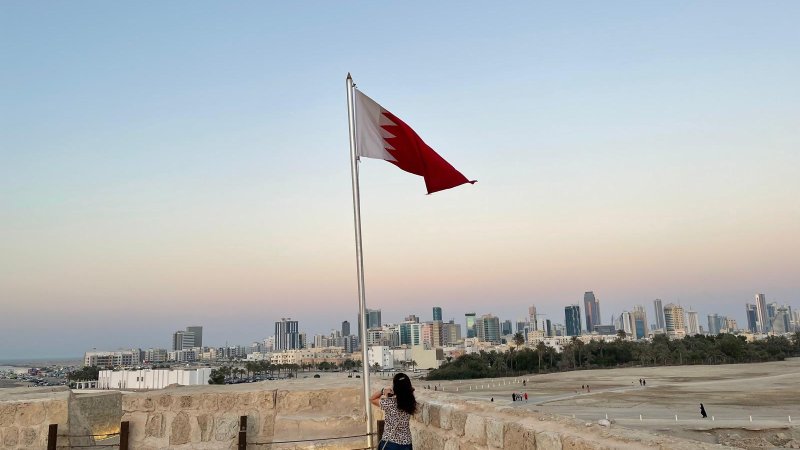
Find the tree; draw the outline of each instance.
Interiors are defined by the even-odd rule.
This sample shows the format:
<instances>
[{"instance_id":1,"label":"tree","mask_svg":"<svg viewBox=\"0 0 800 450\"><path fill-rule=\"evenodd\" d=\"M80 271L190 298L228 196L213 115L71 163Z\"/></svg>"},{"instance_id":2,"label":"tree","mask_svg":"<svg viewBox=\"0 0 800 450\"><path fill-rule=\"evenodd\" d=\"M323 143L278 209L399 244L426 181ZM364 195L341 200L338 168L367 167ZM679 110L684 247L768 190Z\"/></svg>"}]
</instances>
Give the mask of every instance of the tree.
<instances>
[{"instance_id":1,"label":"tree","mask_svg":"<svg viewBox=\"0 0 800 450\"><path fill-rule=\"evenodd\" d=\"M525 343L525 339L522 333L520 332L516 332L513 337L513 341L517 347L521 346Z\"/></svg>"},{"instance_id":2,"label":"tree","mask_svg":"<svg viewBox=\"0 0 800 450\"><path fill-rule=\"evenodd\" d=\"M224 373L220 370L216 369L212 369L208 382L210 384L224 384L225 382L225 377Z\"/></svg>"},{"instance_id":3,"label":"tree","mask_svg":"<svg viewBox=\"0 0 800 450\"><path fill-rule=\"evenodd\" d=\"M623 340L626 339L627 335L627 333L622 329L621 329L617 331L617 337L619 340Z\"/></svg>"},{"instance_id":4,"label":"tree","mask_svg":"<svg viewBox=\"0 0 800 450\"><path fill-rule=\"evenodd\" d=\"M86 366L82 368L68 373L67 378L70 381L93 381L98 380L99 376L99 371L100 369L96 366Z\"/></svg>"},{"instance_id":5,"label":"tree","mask_svg":"<svg viewBox=\"0 0 800 450\"><path fill-rule=\"evenodd\" d=\"M539 342L536 347L536 351L538 358L538 371L541 372L542 361L544 355L547 350L547 346L543 342Z\"/></svg>"}]
</instances>

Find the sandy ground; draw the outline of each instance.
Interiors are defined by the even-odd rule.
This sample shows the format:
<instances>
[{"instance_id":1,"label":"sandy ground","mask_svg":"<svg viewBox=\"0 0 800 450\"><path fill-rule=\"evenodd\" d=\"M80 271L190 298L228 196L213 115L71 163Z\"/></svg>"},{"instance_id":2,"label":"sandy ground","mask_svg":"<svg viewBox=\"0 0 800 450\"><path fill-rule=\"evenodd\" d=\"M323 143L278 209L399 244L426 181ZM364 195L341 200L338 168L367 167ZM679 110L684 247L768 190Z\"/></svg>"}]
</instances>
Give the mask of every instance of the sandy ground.
<instances>
[{"instance_id":1,"label":"sandy ground","mask_svg":"<svg viewBox=\"0 0 800 450\"><path fill-rule=\"evenodd\" d=\"M496 403L595 421L607 417L621 426L638 428L711 442L720 442L730 439L757 443L762 436L783 434L779 440L800 439L800 358L794 358L783 362L733 365L664 367L591 370L528 376L525 387L516 379L491 379L451 382L435 382L436 386L461 396L488 401L493 398ZM528 393L528 402L511 402L511 392ZM709 417L701 420L699 403L704 404ZM744 448L765 448L765 445L738 445ZM640 386L639 378L646 379L646 387ZM418 382L424 389L429 382ZM588 385L589 389L582 389L581 385Z\"/></svg>"}]
</instances>

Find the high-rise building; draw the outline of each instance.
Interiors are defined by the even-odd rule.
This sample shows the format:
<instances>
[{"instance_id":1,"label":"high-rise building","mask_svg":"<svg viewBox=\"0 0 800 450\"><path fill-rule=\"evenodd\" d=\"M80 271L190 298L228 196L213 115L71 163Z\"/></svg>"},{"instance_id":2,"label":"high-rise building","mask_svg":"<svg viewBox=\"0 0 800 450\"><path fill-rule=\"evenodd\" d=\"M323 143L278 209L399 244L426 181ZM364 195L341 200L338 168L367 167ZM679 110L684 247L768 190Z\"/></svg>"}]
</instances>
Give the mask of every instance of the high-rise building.
<instances>
[{"instance_id":1,"label":"high-rise building","mask_svg":"<svg viewBox=\"0 0 800 450\"><path fill-rule=\"evenodd\" d=\"M585 320L586 331L590 333L594 330L594 325L600 325L601 323L599 307L599 303L592 290L584 293L584 306L586 322Z\"/></svg>"},{"instance_id":2,"label":"high-rise building","mask_svg":"<svg viewBox=\"0 0 800 450\"><path fill-rule=\"evenodd\" d=\"M708 325L709 329L708 334L711 335L719 335L726 326L726 322L725 317L715 313L708 315Z\"/></svg>"},{"instance_id":3,"label":"high-rise building","mask_svg":"<svg viewBox=\"0 0 800 450\"><path fill-rule=\"evenodd\" d=\"M700 333L698 317L698 312L690 310L687 313L687 331L688 335L693 336Z\"/></svg>"},{"instance_id":4,"label":"high-rise building","mask_svg":"<svg viewBox=\"0 0 800 450\"><path fill-rule=\"evenodd\" d=\"M289 318L282 318L280 322L275 322L275 334L274 351L278 352L286 350L300 349L303 348L303 344L299 330L298 321L294 321Z\"/></svg>"},{"instance_id":5,"label":"high-rise building","mask_svg":"<svg viewBox=\"0 0 800 450\"><path fill-rule=\"evenodd\" d=\"M381 313L381 309L372 309L366 308L364 315L364 322L366 325L367 330L374 328L379 328L382 326ZM361 335L361 327L362 319L360 316L358 324L359 326L358 332L359 338Z\"/></svg>"},{"instance_id":6,"label":"high-rise building","mask_svg":"<svg viewBox=\"0 0 800 450\"><path fill-rule=\"evenodd\" d=\"M501 343L500 334L500 325L499 318L490 314L486 314L476 319L475 322L476 336L480 342L484 342Z\"/></svg>"},{"instance_id":7,"label":"high-rise building","mask_svg":"<svg viewBox=\"0 0 800 450\"><path fill-rule=\"evenodd\" d=\"M436 321L442 321L442 308L437 306L433 308L433 320Z\"/></svg>"},{"instance_id":8,"label":"high-rise building","mask_svg":"<svg viewBox=\"0 0 800 450\"><path fill-rule=\"evenodd\" d=\"M771 302L767 304L767 321L770 325L770 327L771 327L773 323L776 316L778 305L776 302Z\"/></svg>"},{"instance_id":9,"label":"high-rise building","mask_svg":"<svg viewBox=\"0 0 800 450\"><path fill-rule=\"evenodd\" d=\"M506 320L502 323L501 330L501 334L505 336L505 335L509 335L513 334L513 326L511 320Z\"/></svg>"},{"instance_id":10,"label":"high-rise building","mask_svg":"<svg viewBox=\"0 0 800 450\"><path fill-rule=\"evenodd\" d=\"M538 330L538 318L537 309L535 305L531 305L529 308L528 323L530 324L529 329L531 326L534 330Z\"/></svg>"},{"instance_id":11,"label":"high-rise building","mask_svg":"<svg viewBox=\"0 0 800 450\"><path fill-rule=\"evenodd\" d=\"M664 315L664 327L667 334L671 337L684 337L686 333L685 317L684 310L682 306L670 303L664 307L663 311Z\"/></svg>"},{"instance_id":12,"label":"high-rise building","mask_svg":"<svg viewBox=\"0 0 800 450\"><path fill-rule=\"evenodd\" d=\"M758 332L759 325L758 324L758 313L756 305L747 303L746 306L747 328L752 334Z\"/></svg>"},{"instance_id":13,"label":"high-rise building","mask_svg":"<svg viewBox=\"0 0 800 450\"><path fill-rule=\"evenodd\" d=\"M785 305L775 308L775 315L772 324L772 331L777 334L782 334L791 332L792 328L790 318L789 307Z\"/></svg>"},{"instance_id":14,"label":"high-rise building","mask_svg":"<svg viewBox=\"0 0 800 450\"><path fill-rule=\"evenodd\" d=\"M554 331L552 327L551 320L546 318L545 323L545 328L546 336L551 337L555 336Z\"/></svg>"},{"instance_id":15,"label":"high-rise building","mask_svg":"<svg viewBox=\"0 0 800 450\"><path fill-rule=\"evenodd\" d=\"M759 332L764 333L770 331L768 317L766 299L764 294L760 293L755 295L755 302L757 310L758 319L759 325Z\"/></svg>"},{"instance_id":16,"label":"high-rise building","mask_svg":"<svg viewBox=\"0 0 800 450\"><path fill-rule=\"evenodd\" d=\"M634 307L633 316L636 334L636 339L642 339L648 337L649 332L646 313L644 307L640 305L635 305Z\"/></svg>"},{"instance_id":17,"label":"high-rise building","mask_svg":"<svg viewBox=\"0 0 800 450\"><path fill-rule=\"evenodd\" d=\"M416 322L411 321L407 321L399 324L399 341L400 345L404 345L413 346L422 344L422 325Z\"/></svg>"},{"instance_id":18,"label":"high-rise building","mask_svg":"<svg viewBox=\"0 0 800 450\"><path fill-rule=\"evenodd\" d=\"M627 311L623 311L618 318L616 327L618 330L622 330L629 336L635 336L635 324L633 314Z\"/></svg>"},{"instance_id":19,"label":"high-rise building","mask_svg":"<svg viewBox=\"0 0 800 450\"><path fill-rule=\"evenodd\" d=\"M581 324L580 305L571 305L566 307L565 308L565 331L567 336L577 336L581 334Z\"/></svg>"},{"instance_id":20,"label":"high-rise building","mask_svg":"<svg viewBox=\"0 0 800 450\"><path fill-rule=\"evenodd\" d=\"M472 338L476 337L476 327L475 329L476 313L465 313L466 329L466 338Z\"/></svg>"},{"instance_id":21,"label":"high-rise building","mask_svg":"<svg viewBox=\"0 0 800 450\"><path fill-rule=\"evenodd\" d=\"M517 321L516 324L516 328L515 332L519 332L523 333L525 332L525 328L528 326L528 322L522 321Z\"/></svg>"},{"instance_id":22,"label":"high-rise building","mask_svg":"<svg viewBox=\"0 0 800 450\"><path fill-rule=\"evenodd\" d=\"M664 310L662 306L662 302L661 299L655 299L653 303L654 303L655 317L655 325L657 329L665 329L665 323Z\"/></svg>"},{"instance_id":23,"label":"high-rise building","mask_svg":"<svg viewBox=\"0 0 800 450\"><path fill-rule=\"evenodd\" d=\"M453 345L458 342L462 340L461 333L461 324L455 324L451 318L450 322L442 323L442 346Z\"/></svg>"},{"instance_id":24,"label":"high-rise building","mask_svg":"<svg viewBox=\"0 0 800 450\"><path fill-rule=\"evenodd\" d=\"M342 322L341 329L342 336L346 337L350 335L350 325L349 321L346 320Z\"/></svg>"},{"instance_id":25,"label":"high-rise building","mask_svg":"<svg viewBox=\"0 0 800 450\"><path fill-rule=\"evenodd\" d=\"M194 342L192 347L202 347L203 345L202 334L203 336L203 326L186 326L186 332L193 333L193 338Z\"/></svg>"}]
</instances>

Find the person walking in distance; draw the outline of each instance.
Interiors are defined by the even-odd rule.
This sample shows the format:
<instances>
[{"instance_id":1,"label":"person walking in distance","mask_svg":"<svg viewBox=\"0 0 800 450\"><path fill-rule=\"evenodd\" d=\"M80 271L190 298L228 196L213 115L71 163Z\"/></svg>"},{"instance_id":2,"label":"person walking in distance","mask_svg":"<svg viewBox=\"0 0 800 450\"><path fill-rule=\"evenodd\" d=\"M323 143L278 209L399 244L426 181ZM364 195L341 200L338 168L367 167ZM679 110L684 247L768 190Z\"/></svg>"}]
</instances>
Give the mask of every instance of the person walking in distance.
<instances>
[{"instance_id":1,"label":"person walking in distance","mask_svg":"<svg viewBox=\"0 0 800 450\"><path fill-rule=\"evenodd\" d=\"M700 413L702 417L703 418L707 418L707 414L703 404L701 402L700 407Z\"/></svg>"},{"instance_id":2,"label":"person walking in distance","mask_svg":"<svg viewBox=\"0 0 800 450\"><path fill-rule=\"evenodd\" d=\"M379 407L384 411L385 419L385 426L383 435L378 445L377 450L412 450L412 439L409 424L410 417L417 412L418 405L414 395L414 389L408 376L403 373L398 373L393 378L392 386L384 388L372 395L370 399L372 404Z\"/></svg>"}]
</instances>

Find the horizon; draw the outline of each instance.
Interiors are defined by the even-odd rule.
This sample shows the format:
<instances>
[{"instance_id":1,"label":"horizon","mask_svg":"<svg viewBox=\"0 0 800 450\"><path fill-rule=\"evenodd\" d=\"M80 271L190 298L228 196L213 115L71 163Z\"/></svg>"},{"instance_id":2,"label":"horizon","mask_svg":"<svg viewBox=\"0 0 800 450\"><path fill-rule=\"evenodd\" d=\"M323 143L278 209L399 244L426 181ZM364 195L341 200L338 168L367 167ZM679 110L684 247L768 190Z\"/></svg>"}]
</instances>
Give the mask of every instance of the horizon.
<instances>
[{"instance_id":1,"label":"horizon","mask_svg":"<svg viewBox=\"0 0 800 450\"><path fill-rule=\"evenodd\" d=\"M204 341L245 345L273 334L275 320L292 316L311 337L358 316L345 78L351 72L360 90L407 123L432 148L475 183L426 196L424 181L383 161L363 160L360 173L367 306L396 321L411 313L427 320L434 305L463 325L464 312L489 313L515 322L532 305L563 322L563 306L582 303L583 292L593 290L600 301L601 321L641 303L650 316L654 299L691 306L703 317L714 313L734 317L743 328L744 307L758 293L800 309L800 201L799 56L798 2L752 3L595 4L539 5L519 2L488 10L481 5L413 2L403 10L382 4L222 4L181 1L158 5L158 14L137 4L0 3L0 42L7 65L1 74L0 193L0 359L73 354L93 348L168 347L170 334L193 322L204 326Z\"/></svg>"}]
</instances>

